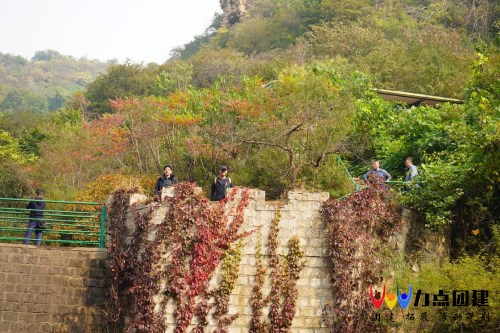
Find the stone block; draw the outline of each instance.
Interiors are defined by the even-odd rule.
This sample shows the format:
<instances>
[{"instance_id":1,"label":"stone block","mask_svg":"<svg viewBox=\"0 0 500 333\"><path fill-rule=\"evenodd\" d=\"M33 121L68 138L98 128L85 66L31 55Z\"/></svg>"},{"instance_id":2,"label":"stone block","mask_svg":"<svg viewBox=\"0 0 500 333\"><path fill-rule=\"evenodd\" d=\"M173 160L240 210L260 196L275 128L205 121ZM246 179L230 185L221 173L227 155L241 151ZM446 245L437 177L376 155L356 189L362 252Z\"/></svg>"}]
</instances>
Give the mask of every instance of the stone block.
<instances>
[{"instance_id":1,"label":"stone block","mask_svg":"<svg viewBox=\"0 0 500 333\"><path fill-rule=\"evenodd\" d=\"M144 195L139 193L134 193L130 198L130 200L129 205L131 206L135 204L141 204L147 201L148 200L147 196Z\"/></svg>"},{"instance_id":2,"label":"stone block","mask_svg":"<svg viewBox=\"0 0 500 333\"><path fill-rule=\"evenodd\" d=\"M312 307L301 307L299 311L300 318L301 317L320 317L321 315L321 309Z\"/></svg>"},{"instance_id":3,"label":"stone block","mask_svg":"<svg viewBox=\"0 0 500 333\"><path fill-rule=\"evenodd\" d=\"M102 279L84 278L83 279L83 286L88 287L104 287L106 284L104 280Z\"/></svg>"},{"instance_id":4,"label":"stone block","mask_svg":"<svg viewBox=\"0 0 500 333\"><path fill-rule=\"evenodd\" d=\"M71 259L69 260L68 261L68 267L82 268L85 267L87 262L82 259Z\"/></svg>"},{"instance_id":5,"label":"stone block","mask_svg":"<svg viewBox=\"0 0 500 333\"><path fill-rule=\"evenodd\" d=\"M14 323L18 321L18 314L17 312L7 311L2 313L1 312L1 317L2 321Z\"/></svg>"},{"instance_id":6,"label":"stone block","mask_svg":"<svg viewBox=\"0 0 500 333\"><path fill-rule=\"evenodd\" d=\"M64 286L71 285L67 282L70 280L75 281L80 281L80 285L82 285L81 282L81 278L76 277L74 278L59 276L51 276L50 279L50 283L51 285L63 287ZM78 286L76 284L72 286Z\"/></svg>"},{"instance_id":7,"label":"stone block","mask_svg":"<svg viewBox=\"0 0 500 333\"><path fill-rule=\"evenodd\" d=\"M321 250L324 246L323 243L324 243L322 238L310 238L308 242L308 246L312 248L321 248Z\"/></svg>"},{"instance_id":8,"label":"stone block","mask_svg":"<svg viewBox=\"0 0 500 333\"><path fill-rule=\"evenodd\" d=\"M33 322L33 315L30 313L22 312L18 314L18 320L23 323Z\"/></svg>"},{"instance_id":9,"label":"stone block","mask_svg":"<svg viewBox=\"0 0 500 333\"><path fill-rule=\"evenodd\" d=\"M289 191L288 194L288 200L302 200L303 198L303 192L301 191Z\"/></svg>"},{"instance_id":10,"label":"stone block","mask_svg":"<svg viewBox=\"0 0 500 333\"><path fill-rule=\"evenodd\" d=\"M1 313L0 316L0 332L14 332L11 329L11 323L1 320ZM21 332L23 331L18 331Z\"/></svg>"},{"instance_id":11,"label":"stone block","mask_svg":"<svg viewBox=\"0 0 500 333\"><path fill-rule=\"evenodd\" d=\"M313 209L312 208L312 203L309 201L300 201L302 202L298 202L296 206L299 211L302 212L308 212L312 213Z\"/></svg>"},{"instance_id":12,"label":"stone block","mask_svg":"<svg viewBox=\"0 0 500 333\"><path fill-rule=\"evenodd\" d=\"M97 267L93 266L95 267L91 267L87 274L88 274L89 277L94 278L105 278L105 277L107 273L105 268Z\"/></svg>"},{"instance_id":13,"label":"stone block","mask_svg":"<svg viewBox=\"0 0 500 333\"><path fill-rule=\"evenodd\" d=\"M11 323L10 326L10 332L30 332L29 329L32 325L27 323L18 322L16 323Z\"/></svg>"},{"instance_id":14,"label":"stone block","mask_svg":"<svg viewBox=\"0 0 500 333\"><path fill-rule=\"evenodd\" d=\"M308 257L322 257L324 253L324 249L320 248L316 248L308 247L304 249L305 255Z\"/></svg>"},{"instance_id":15,"label":"stone block","mask_svg":"<svg viewBox=\"0 0 500 333\"><path fill-rule=\"evenodd\" d=\"M25 263L29 265L37 265L39 261L39 257L38 256L30 255L31 256L26 256Z\"/></svg>"},{"instance_id":16,"label":"stone block","mask_svg":"<svg viewBox=\"0 0 500 333\"><path fill-rule=\"evenodd\" d=\"M41 329L42 327L42 332L53 332L53 324L49 323L43 323Z\"/></svg>"},{"instance_id":17,"label":"stone block","mask_svg":"<svg viewBox=\"0 0 500 333\"><path fill-rule=\"evenodd\" d=\"M320 201L321 193L317 192L313 192L309 193L305 193L304 196L304 200L311 201L315 201L319 202Z\"/></svg>"},{"instance_id":18,"label":"stone block","mask_svg":"<svg viewBox=\"0 0 500 333\"><path fill-rule=\"evenodd\" d=\"M48 267L62 266L67 267L69 258L65 257L61 255L56 255L52 257L52 260L49 265L51 265Z\"/></svg>"},{"instance_id":19,"label":"stone block","mask_svg":"<svg viewBox=\"0 0 500 333\"><path fill-rule=\"evenodd\" d=\"M15 254L13 255L9 255L7 258L7 262L9 262L17 264L23 264L27 262L26 256L22 255Z\"/></svg>"},{"instance_id":20,"label":"stone block","mask_svg":"<svg viewBox=\"0 0 500 333\"><path fill-rule=\"evenodd\" d=\"M52 275L50 276L57 275L61 275L59 274L60 272L60 267L58 266L51 266L47 268L47 275Z\"/></svg>"},{"instance_id":21,"label":"stone block","mask_svg":"<svg viewBox=\"0 0 500 333\"><path fill-rule=\"evenodd\" d=\"M22 302L23 300L23 296L26 296L30 294L22 294L14 292L11 288L12 292L3 292L1 293L2 297L2 300L4 300L10 303L13 302ZM3 299L4 298L6 299Z\"/></svg>"},{"instance_id":22,"label":"stone block","mask_svg":"<svg viewBox=\"0 0 500 333\"><path fill-rule=\"evenodd\" d=\"M33 282L33 284L48 285L52 285L52 277L44 274L45 275L42 275L36 276Z\"/></svg>"},{"instance_id":23,"label":"stone block","mask_svg":"<svg viewBox=\"0 0 500 333\"><path fill-rule=\"evenodd\" d=\"M265 200L265 191L260 190L256 189L250 189L249 192L249 198L254 200L258 202L264 202Z\"/></svg>"},{"instance_id":24,"label":"stone block","mask_svg":"<svg viewBox=\"0 0 500 333\"><path fill-rule=\"evenodd\" d=\"M320 202L323 202L329 199L330 198L330 194L327 192L320 192L320 199L319 197Z\"/></svg>"}]
</instances>

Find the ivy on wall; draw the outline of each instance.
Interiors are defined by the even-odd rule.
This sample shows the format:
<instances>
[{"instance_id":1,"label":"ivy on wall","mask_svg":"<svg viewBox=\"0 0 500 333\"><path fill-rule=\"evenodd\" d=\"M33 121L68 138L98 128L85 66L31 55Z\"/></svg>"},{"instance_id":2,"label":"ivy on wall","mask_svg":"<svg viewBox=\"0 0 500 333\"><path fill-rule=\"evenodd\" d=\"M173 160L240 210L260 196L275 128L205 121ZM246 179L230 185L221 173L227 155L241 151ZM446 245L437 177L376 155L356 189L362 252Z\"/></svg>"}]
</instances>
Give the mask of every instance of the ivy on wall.
<instances>
[{"instance_id":1,"label":"ivy on wall","mask_svg":"<svg viewBox=\"0 0 500 333\"><path fill-rule=\"evenodd\" d=\"M119 330L123 313L122 309L127 308L123 291L128 289L125 273L126 261L124 249L126 247L125 243L125 233L122 232L126 218L126 208L129 204L132 191L119 190L114 192L108 213L108 238L107 243L109 263L109 268L108 296L109 300L104 311L104 319L107 327L113 327Z\"/></svg>"},{"instance_id":2,"label":"ivy on wall","mask_svg":"<svg viewBox=\"0 0 500 333\"><path fill-rule=\"evenodd\" d=\"M305 264L303 260L304 254L299 245L299 239L295 237L290 238L287 245L288 249L288 254L280 256L278 253L278 243L279 223L281 216L280 211L277 210L271 224L267 242L268 254L268 264L270 271L270 280L271 288L267 297L264 297L263 288L265 282L266 272L262 252L262 244L259 242L257 246L256 261L257 272L251 298L252 316L249 332L255 333L279 333L290 332L292 321L296 313L296 303L298 295L297 284L300 274ZM263 308L269 305L268 322L263 319Z\"/></svg>"},{"instance_id":3,"label":"ivy on wall","mask_svg":"<svg viewBox=\"0 0 500 333\"><path fill-rule=\"evenodd\" d=\"M174 198L168 199L169 208L162 222L156 226L150 222L155 205L142 210L131 207L136 230L128 243L124 235L126 216L125 210L129 202L131 192L115 191L109 215L109 232L112 239L108 243L112 280L107 320L116 323L122 321L126 332L164 332L166 328L165 321L167 302L174 302L176 307L173 313L176 323L175 333L185 332L196 316L196 325L192 332L204 332L208 322L207 317L213 306L210 300L216 299L213 316L217 319L218 332L226 332L228 326L237 315L228 315L228 299L238 274L236 268L241 258L241 246L237 242L251 233L238 231L244 222L243 209L248 205L248 190L242 190L242 198L233 208L231 221L225 212L227 202L233 200L235 191L225 200L212 204L204 197L194 193L194 184L182 183L176 186ZM222 260L222 278L218 287L210 290L209 283ZM154 299L154 295L164 295L158 307Z\"/></svg>"},{"instance_id":4,"label":"ivy on wall","mask_svg":"<svg viewBox=\"0 0 500 333\"><path fill-rule=\"evenodd\" d=\"M250 332L259 333L268 333L268 323L262 320L263 314L263 308L266 306L267 302L263 294L263 287L265 282L266 270L264 265L264 261L262 251L262 242L260 238L256 248L256 273L252 289L251 306L252 312L252 316L250 324Z\"/></svg>"},{"instance_id":5,"label":"ivy on wall","mask_svg":"<svg viewBox=\"0 0 500 333\"><path fill-rule=\"evenodd\" d=\"M229 307L230 295L234 287L239 274L239 268L242 257L242 250L243 244L240 240L236 245L233 245L226 251L224 260L222 264L221 273L221 280L218 288L215 289L212 293L215 308L213 312L212 316L217 322L217 328L216 333L228 333L227 327L238 317L238 314L229 315Z\"/></svg>"},{"instance_id":6,"label":"ivy on wall","mask_svg":"<svg viewBox=\"0 0 500 333\"><path fill-rule=\"evenodd\" d=\"M331 264L331 279L335 297L332 302L324 306L322 317L324 323L332 327L335 332L372 332L376 331L375 323L369 318L369 311L372 307L365 291L370 284L377 284L380 280L383 266L378 252L382 243L395 233L401 221L398 206L390 197L390 193L383 183L375 183L370 186L352 194L344 200L329 200L324 203L321 211L325 224L325 241Z\"/></svg>"}]
</instances>

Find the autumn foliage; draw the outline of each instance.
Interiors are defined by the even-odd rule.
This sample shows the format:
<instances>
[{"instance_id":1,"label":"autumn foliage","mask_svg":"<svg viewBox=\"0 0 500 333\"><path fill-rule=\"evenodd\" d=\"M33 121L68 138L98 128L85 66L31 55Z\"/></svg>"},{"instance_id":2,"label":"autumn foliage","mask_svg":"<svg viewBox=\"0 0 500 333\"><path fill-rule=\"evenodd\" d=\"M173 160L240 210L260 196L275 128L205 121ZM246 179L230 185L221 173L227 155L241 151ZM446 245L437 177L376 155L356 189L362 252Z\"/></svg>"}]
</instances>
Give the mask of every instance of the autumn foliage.
<instances>
[{"instance_id":1,"label":"autumn foliage","mask_svg":"<svg viewBox=\"0 0 500 333\"><path fill-rule=\"evenodd\" d=\"M121 318L127 317L126 332L163 332L165 328L164 318L167 304L174 301L176 308L173 314L176 319L175 333L186 332L194 317L198 317L195 332L203 332L207 322L207 317L213 306L208 303L212 297L223 299L228 292L228 286L210 289L209 284L214 272L224 258L227 251L231 253L239 240L247 236L250 232L239 232L243 221L243 210L248 203L248 190L242 190L242 198L233 208L234 219L230 220L225 212L226 203L233 201L233 196L212 205L206 198L194 193L194 183L181 183L175 187L176 196L168 201L169 208L161 224L154 226L149 222L155 206L150 206L145 211L132 206L135 231L129 243L124 240L123 230L126 217L124 212L130 192L116 191L110 213L110 233L112 237L108 245L111 263L112 281L110 290L111 302L107 312L110 322L119 322ZM227 315L227 311L220 307L215 310L219 319L219 331L224 332L226 326L230 324L235 315ZM156 295L163 295L160 305L160 312L155 309L156 304L152 298ZM234 285L234 275L223 281L230 285ZM155 235L154 240L147 237L152 231ZM122 305L126 302L131 302L132 306L126 307ZM126 308L131 310L127 313L119 313Z\"/></svg>"}]
</instances>

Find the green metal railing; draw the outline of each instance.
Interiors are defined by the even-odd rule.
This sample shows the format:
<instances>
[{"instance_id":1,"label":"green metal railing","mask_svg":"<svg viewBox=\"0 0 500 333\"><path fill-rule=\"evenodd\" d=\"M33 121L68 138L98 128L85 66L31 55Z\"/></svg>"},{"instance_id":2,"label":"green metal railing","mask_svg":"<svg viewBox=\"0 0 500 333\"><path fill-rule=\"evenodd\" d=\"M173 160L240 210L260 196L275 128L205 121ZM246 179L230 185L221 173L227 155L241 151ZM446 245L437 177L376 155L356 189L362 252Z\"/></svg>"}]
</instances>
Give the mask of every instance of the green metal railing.
<instances>
[{"instance_id":1,"label":"green metal railing","mask_svg":"<svg viewBox=\"0 0 500 333\"><path fill-rule=\"evenodd\" d=\"M361 187L360 185L356 183L345 165L340 157L337 158L337 159L340 165L341 165L348 176L350 180L354 186L355 187L355 191L358 191Z\"/></svg>"},{"instance_id":2,"label":"green metal railing","mask_svg":"<svg viewBox=\"0 0 500 333\"><path fill-rule=\"evenodd\" d=\"M89 202L81 202L50 200L18 199L16 198L0 198L0 242L18 243L25 240L25 235L28 229L28 220L41 220L45 221L46 227L42 231L42 243L48 243L57 245L76 246L96 246L103 249L105 245L105 235L106 207L105 203ZM27 203L31 201L43 201L47 203L43 218L30 218L29 213L33 210L25 208ZM33 232L30 242L36 242L35 229Z\"/></svg>"},{"instance_id":3,"label":"green metal railing","mask_svg":"<svg viewBox=\"0 0 500 333\"><path fill-rule=\"evenodd\" d=\"M340 157L337 157L337 159L338 163L342 166L345 172L354 186L354 191L348 193L338 198L337 200L342 200L349 196L349 195L358 191L362 188L360 185L355 182L349 171L345 165Z\"/></svg>"}]
</instances>

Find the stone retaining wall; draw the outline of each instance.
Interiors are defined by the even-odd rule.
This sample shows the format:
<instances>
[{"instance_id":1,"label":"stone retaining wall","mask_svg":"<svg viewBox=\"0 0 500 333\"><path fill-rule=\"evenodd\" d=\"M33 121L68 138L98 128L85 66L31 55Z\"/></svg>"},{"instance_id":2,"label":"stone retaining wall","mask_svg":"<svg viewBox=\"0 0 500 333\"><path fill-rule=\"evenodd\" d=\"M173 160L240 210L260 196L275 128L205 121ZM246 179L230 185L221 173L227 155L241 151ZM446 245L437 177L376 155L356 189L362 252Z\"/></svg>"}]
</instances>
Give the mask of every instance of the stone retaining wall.
<instances>
[{"instance_id":1,"label":"stone retaining wall","mask_svg":"<svg viewBox=\"0 0 500 333\"><path fill-rule=\"evenodd\" d=\"M48 332L95 333L105 331L100 321L100 308L106 301L105 275L107 268L107 254L105 250L85 248L74 248L22 245L0 244L0 333ZM297 191L289 192L287 202L265 202L265 192L251 189L249 205L245 210L245 222L240 231L260 229L245 240L238 279L230 299L230 314L240 313L229 329L230 333L248 332L251 315L250 303L256 270L256 247L259 237L266 243L272 220L278 210L281 214L278 239L278 253L287 253L286 244L293 235L299 238L301 247L305 254L305 266L298 281L297 313L293 321L292 333L326 333L331 331L322 325L320 318L323 305L332 298L327 256L325 252L323 233L324 228L319 212L322 202L328 199L328 193L309 193ZM436 234L425 231L421 220L411 211L403 211L403 229L393 240L400 250L410 254L416 248L424 249L424 256L421 261L431 261L437 258L449 258L449 232ZM166 205L156 206L151 224L160 224L168 209ZM167 332L173 332L175 325L173 316L169 316L166 320L168 324ZM133 220L129 219L125 233L131 236L134 228ZM269 275L267 275L264 296L269 292ZM141 195L134 195L130 201L141 201ZM241 198L241 193L236 193L236 201ZM215 276L212 284L216 283L219 277ZM140 205L135 209L148 208ZM163 194L170 197L172 192ZM169 313L174 309L170 304ZM264 246L264 256L268 249ZM265 318L268 312L264 309Z\"/></svg>"},{"instance_id":2,"label":"stone retaining wall","mask_svg":"<svg viewBox=\"0 0 500 333\"><path fill-rule=\"evenodd\" d=\"M4 333L13 332L19 333L54 332L61 333L100 332L99 312L98 307L106 302L105 275L107 268L107 252L102 249L52 247L44 246L0 244L0 332Z\"/></svg>"},{"instance_id":3,"label":"stone retaining wall","mask_svg":"<svg viewBox=\"0 0 500 333\"><path fill-rule=\"evenodd\" d=\"M312 193L297 191L290 191L286 202L273 202L265 201L265 192L253 189L249 191L249 204L244 211L245 221L240 231L261 230L249 236L244 242L243 257L240 266L239 276L231 296L229 314L239 313L238 317L230 327L229 333L238 333L249 332L249 324L251 320L251 309L250 305L256 270L256 245L261 237L262 245L266 243L272 221L276 212L280 212L278 243L278 253L287 254L286 245L289 239L294 236L299 238L301 247L305 254L305 266L298 281L297 313L293 320L292 333L326 333L331 331L321 323L321 314L323 305L333 299L328 264L328 259L325 249L323 233L324 227L323 222L320 217L320 209L323 202L329 198L328 193ZM423 225L416 219L417 215L406 210L403 215L403 227L398 235L392 239L394 244L401 252L408 251L416 241L426 245L426 249L433 245L421 231ZM156 206L151 220L151 224L160 224L168 209L167 205ZM435 255L447 257L448 243L440 241L447 238L439 237L439 246L434 246L442 251ZM168 326L167 332L173 332L175 327L175 319L170 315L166 319ZM127 233L130 237L134 229L133 221L129 219ZM270 275L267 275L264 296L269 292ZM162 198L174 196L170 189L162 194ZM241 191L235 194L235 205L241 198ZM167 306L167 313L172 313L174 309L173 303ZM215 323L209 319L210 325L207 332L213 331ZM131 201L136 202L141 200L140 196L134 196ZM219 276L215 276L211 282L214 287ZM267 317L267 309L264 309L264 317ZM264 245L264 256L267 250ZM135 209L147 208L139 206ZM154 237L154 230L150 236Z\"/></svg>"}]
</instances>

